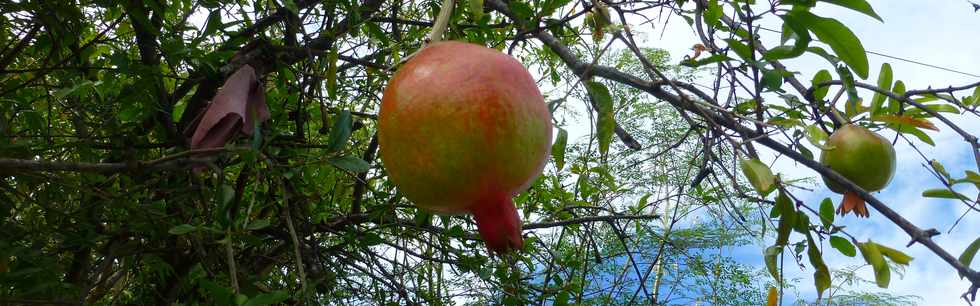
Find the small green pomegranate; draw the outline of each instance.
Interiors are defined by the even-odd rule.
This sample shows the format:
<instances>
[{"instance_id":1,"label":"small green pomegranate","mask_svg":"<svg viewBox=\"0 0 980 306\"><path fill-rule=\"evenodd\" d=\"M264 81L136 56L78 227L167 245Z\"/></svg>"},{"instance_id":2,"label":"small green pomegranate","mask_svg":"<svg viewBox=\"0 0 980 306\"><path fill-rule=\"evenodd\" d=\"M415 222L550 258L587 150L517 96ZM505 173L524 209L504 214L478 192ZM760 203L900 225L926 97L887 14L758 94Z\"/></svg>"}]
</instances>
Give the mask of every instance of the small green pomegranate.
<instances>
[{"instance_id":1,"label":"small green pomegranate","mask_svg":"<svg viewBox=\"0 0 980 306\"><path fill-rule=\"evenodd\" d=\"M848 124L835 131L826 144L828 148L822 151L820 162L869 192L878 191L887 186L894 174L896 166L895 151L893 146L883 137L865 128L852 124ZM869 214L864 202L857 194L848 191L843 187L823 176L824 183L834 192L844 194L844 198L838 209L838 213L845 215L852 210L858 217L868 217Z\"/></svg>"},{"instance_id":2,"label":"small green pomegranate","mask_svg":"<svg viewBox=\"0 0 980 306\"><path fill-rule=\"evenodd\" d=\"M438 42L425 47L396 72L383 93L378 132L381 157L390 178L401 193L420 207L444 214L473 213L480 234L491 251L505 253L522 247L521 221L511 197L527 188L541 172L549 155L552 134L551 115L533 78L517 60L496 50L473 44L457 42Z\"/></svg>"}]
</instances>

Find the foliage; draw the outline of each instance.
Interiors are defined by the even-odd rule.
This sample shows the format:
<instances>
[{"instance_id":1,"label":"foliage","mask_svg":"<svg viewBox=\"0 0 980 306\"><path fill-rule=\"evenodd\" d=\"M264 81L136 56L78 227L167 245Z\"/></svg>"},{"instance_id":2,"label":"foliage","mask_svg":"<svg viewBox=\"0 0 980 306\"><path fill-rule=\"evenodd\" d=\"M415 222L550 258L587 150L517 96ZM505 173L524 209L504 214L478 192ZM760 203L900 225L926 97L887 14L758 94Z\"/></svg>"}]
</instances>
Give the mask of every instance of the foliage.
<instances>
[{"instance_id":1,"label":"foliage","mask_svg":"<svg viewBox=\"0 0 980 306\"><path fill-rule=\"evenodd\" d=\"M450 15L447 38L487 45L516 56L537 77L560 132L544 174L515 199L524 221L525 250L505 257L489 256L469 217L436 215L412 206L389 180L377 156L376 116L384 86L396 67L423 45L443 1L324 0L240 1L63 1L0 2L0 303L145 304L159 305L311 303L345 305L545 304L556 305L713 304L762 305L770 286L795 291L796 280L784 278L781 269L796 264L815 274L803 284L838 301L904 304L912 297L847 290L857 282L830 275L839 266L868 262L882 285L891 271L911 263L902 251L853 236L834 222L833 203L803 203L792 193L804 177L786 177L767 168L777 158L790 158L826 176L835 174L815 161L814 152L841 123L853 122L893 136L908 148L935 144L927 130L953 128L977 151L975 132L961 130L948 115L978 116L980 86L974 84L918 90L904 86L899 72L883 65L876 83L864 83L871 70L860 38L832 16L817 16L813 6L839 5L881 20L866 1L764 1L680 0L670 1L468 0ZM188 140L198 118L227 76L248 63L260 76L272 118L221 148L191 149ZM695 30L699 44L683 59L670 59L667 51L636 42L633 33L655 33L670 18L681 18ZM925 161L944 188L924 191L922 196L952 199L970 207L976 203L961 186L980 188L980 170L949 174L937 160ZM956 258L881 202L868 201L878 214L902 227L943 258ZM804 75L779 61L803 56L826 59L829 65L814 76ZM977 287L980 275L969 267L977 248L972 246L951 264ZM735 257L732 248L757 250L768 268L758 271ZM763 39L759 19L782 26L780 40ZM840 251L854 258L847 262L824 262L824 253Z\"/></svg>"}]
</instances>

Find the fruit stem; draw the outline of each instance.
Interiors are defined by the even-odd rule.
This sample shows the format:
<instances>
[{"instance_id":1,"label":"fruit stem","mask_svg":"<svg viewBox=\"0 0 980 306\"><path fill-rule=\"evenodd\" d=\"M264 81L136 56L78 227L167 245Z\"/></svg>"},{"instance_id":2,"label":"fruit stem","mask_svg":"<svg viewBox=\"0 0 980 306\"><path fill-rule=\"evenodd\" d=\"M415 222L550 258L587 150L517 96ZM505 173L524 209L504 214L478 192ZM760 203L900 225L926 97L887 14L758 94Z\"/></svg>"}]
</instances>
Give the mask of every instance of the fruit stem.
<instances>
[{"instance_id":1,"label":"fruit stem","mask_svg":"<svg viewBox=\"0 0 980 306\"><path fill-rule=\"evenodd\" d=\"M482 197L468 209L474 216L479 234L491 251L500 254L505 254L515 249L521 249L523 245L521 234L521 221L511 197L505 193L501 192L495 192Z\"/></svg>"},{"instance_id":2,"label":"fruit stem","mask_svg":"<svg viewBox=\"0 0 980 306\"><path fill-rule=\"evenodd\" d=\"M429 44L437 42L442 40L442 36L448 27L449 20L452 14L453 7L455 2L454 0L444 0L440 9L440 11L436 19L433 24L433 28L429 36Z\"/></svg>"},{"instance_id":3,"label":"fruit stem","mask_svg":"<svg viewBox=\"0 0 980 306\"><path fill-rule=\"evenodd\" d=\"M442 40L442 37L448 27L448 23L451 16L455 0L444 0L436 19L433 23L433 28L426 42L417 50L407 56L403 57L399 62L394 64L390 69L394 69L412 58L428 45Z\"/></svg>"}]
</instances>

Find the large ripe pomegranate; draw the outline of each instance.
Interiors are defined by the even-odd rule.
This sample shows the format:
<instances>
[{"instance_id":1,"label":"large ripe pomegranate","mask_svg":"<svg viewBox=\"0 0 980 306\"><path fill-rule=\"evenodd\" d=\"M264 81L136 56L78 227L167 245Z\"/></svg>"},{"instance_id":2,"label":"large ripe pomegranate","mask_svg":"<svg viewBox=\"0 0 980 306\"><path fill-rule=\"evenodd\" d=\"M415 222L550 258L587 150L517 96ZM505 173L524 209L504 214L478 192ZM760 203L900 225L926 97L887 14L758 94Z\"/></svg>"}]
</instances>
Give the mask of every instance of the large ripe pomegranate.
<instances>
[{"instance_id":1,"label":"large ripe pomegranate","mask_svg":"<svg viewBox=\"0 0 980 306\"><path fill-rule=\"evenodd\" d=\"M527 188L541 172L549 154L552 132L551 115L535 82L526 69L515 59L496 50L473 44L457 42L438 42L425 47L395 73L384 92L379 118L380 155L390 178L401 193L421 207L445 214L473 213L480 234L490 250L501 253L522 247L521 222L511 197Z\"/></svg>"},{"instance_id":2,"label":"large ripe pomegranate","mask_svg":"<svg viewBox=\"0 0 980 306\"><path fill-rule=\"evenodd\" d=\"M865 128L852 124L848 124L834 132L827 143L828 149L822 150L820 162L827 166L869 192L881 190L889 183L894 174L896 166L895 151L892 145L883 137ZM843 187L824 177L825 184L834 192L844 194L844 198L838 209L839 214L844 215L853 210L856 216L868 218L869 214L864 202L857 194L848 191Z\"/></svg>"}]
</instances>

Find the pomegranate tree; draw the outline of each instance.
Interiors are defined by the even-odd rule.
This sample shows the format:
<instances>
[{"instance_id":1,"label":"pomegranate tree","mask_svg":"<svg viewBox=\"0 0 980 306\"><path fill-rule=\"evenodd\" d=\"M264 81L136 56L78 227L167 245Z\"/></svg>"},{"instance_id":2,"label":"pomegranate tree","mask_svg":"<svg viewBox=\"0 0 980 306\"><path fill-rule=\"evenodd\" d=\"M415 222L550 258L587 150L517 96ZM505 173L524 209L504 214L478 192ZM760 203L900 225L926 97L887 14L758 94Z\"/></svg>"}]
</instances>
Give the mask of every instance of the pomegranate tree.
<instances>
[{"instance_id":1,"label":"pomegranate tree","mask_svg":"<svg viewBox=\"0 0 980 306\"><path fill-rule=\"evenodd\" d=\"M521 222L512 197L526 188L541 172L549 154L552 132L551 115L533 78L517 60L496 50L473 44L457 42L438 42L425 47L396 72L383 93L378 130L381 157L390 178L400 192L420 207L444 214L473 213L480 235L491 250L502 254L522 247Z\"/></svg>"},{"instance_id":2,"label":"pomegranate tree","mask_svg":"<svg viewBox=\"0 0 980 306\"><path fill-rule=\"evenodd\" d=\"M834 132L826 144L827 146L822 152L820 160L822 164L832 169L865 190L871 192L880 190L887 186L894 174L896 165L894 148L885 138L865 128L851 124L847 124ZM863 200L856 194L827 178L823 177L825 184L833 191L837 193L843 193L844 197L838 209L838 213L844 215L851 211L860 217L868 217L869 213Z\"/></svg>"}]
</instances>

